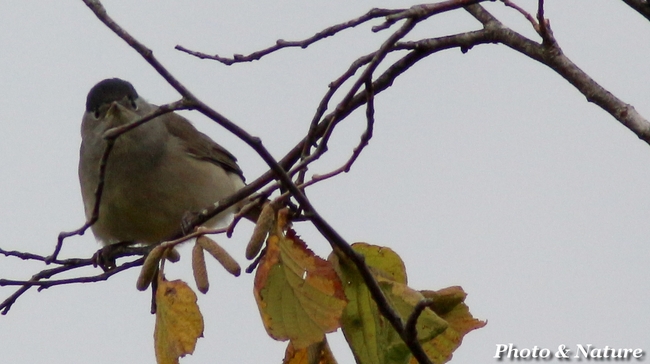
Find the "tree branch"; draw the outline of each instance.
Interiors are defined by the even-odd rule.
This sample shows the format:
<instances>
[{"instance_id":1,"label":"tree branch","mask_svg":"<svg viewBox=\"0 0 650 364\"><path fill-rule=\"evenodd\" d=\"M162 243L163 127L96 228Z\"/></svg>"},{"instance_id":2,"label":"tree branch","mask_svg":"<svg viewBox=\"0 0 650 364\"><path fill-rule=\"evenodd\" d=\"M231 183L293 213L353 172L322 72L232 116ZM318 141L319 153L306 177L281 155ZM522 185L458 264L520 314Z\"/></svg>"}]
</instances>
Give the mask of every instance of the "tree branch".
<instances>
[{"instance_id":1,"label":"tree branch","mask_svg":"<svg viewBox=\"0 0 650 364\"><path fill-rule=\"evenodd\" d=\"M622 101L600 85L562 53L561 49L555 40L549 27L548 32L551 42L542 44L537 43L506 27L480 5L466 6L466 10L482 23L486 29L492 33L495 40L551 68L575 87L586 97L587 101L596 104L633 132L646 143L650 144L650 122L637 112L633 106Z\"/></svg>"},{"instance_id":2,"label":"tree branch","mask_svg":"<svg viewBox=\"0 0 650 364\"><path fill-rule=\"evenodd\" d=\"M95 265L94 259L75 259L74 264L65 264L55 268L47 269L35 274L27 281L0 279L0 286L17 285L21 286L19 289L3 301L0 305L0 313L5 316L19 297L34 286L39 286L39 291L46 288L57 285L77 283L85 283L103 281L116 274L132 267L142 265L145 257L141 257L133 261L125 263L111 270L95 276L74 278L58 280L41 281L44 279L48 279L58 274L84 267ZM139 251L131 255L142 255L142 251ZM42 260L45 261L44 256Z\"/></svg>"},{"instance_id":3,"label":"tree branch","mask_svg":"<svg viewBox=\"0 0 650 364\"><path fill-rule=\"evenodd\" d=\"M310 37L299 41L286 41L281 39L276 41L276 44L262 50L254 52L246 56L237 54L231 58L223 57L190 50L180 45L176 45L175 49L186 53L201 59L208 59L217 61L226 65L231 65L235 63L251 62L282 49L287 48L298 47L304 49L317 42L328 37L333 36L344 30L352 28L376 18L384 17L388 15L402 12L404 9L382 9L376 8L369 11L369 12L355 19L326 28Z\"/></svg>"},{"instance_id":4,"label":"tree branch","mask_svg":"<svg viewBox=\"0 0 650 364\"><path fill-rule=\"evenodd\" d=\"M650 21L650 3L646 0L621 0L636 11L641 15L645 17L646 19Z\"/></svg>"}]
</instances>

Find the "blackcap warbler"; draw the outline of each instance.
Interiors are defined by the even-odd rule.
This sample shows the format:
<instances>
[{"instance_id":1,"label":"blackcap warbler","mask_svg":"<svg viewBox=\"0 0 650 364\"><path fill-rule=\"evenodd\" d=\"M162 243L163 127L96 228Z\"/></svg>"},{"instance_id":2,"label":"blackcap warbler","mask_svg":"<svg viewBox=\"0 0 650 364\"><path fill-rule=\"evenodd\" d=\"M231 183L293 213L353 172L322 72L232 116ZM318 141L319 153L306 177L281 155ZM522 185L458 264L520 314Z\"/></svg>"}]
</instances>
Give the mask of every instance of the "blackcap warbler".
<instances>
[{"instance_id":1,"label":"blackcap warbler","mask_svg":"<svg viewBox=\"0 0 650 364\"><path fill-rule=\"evenodd\" d=\"M234 156L207 136L196 129L188 120L176 113L169 113L151 120L117 137L106 166L105 181L99 211L99 220L91 227L96 238L106 245L124 241L148 244L155 244L170 238L181 229L184 217L189 213L195 213L232 194L244 185L244 178ZM106 146L103 135L106 130L133 122L158 108L139 97L133 86L127 81L114 78L104 80L95 85L88 94L81 128L82 142L80 150L79 177L86 216L91 217L95 202L95 193L99 180L100 162ZM205 225L214 226L227 215L227 211L210 220Z\"/></svg>"}]
</instances>

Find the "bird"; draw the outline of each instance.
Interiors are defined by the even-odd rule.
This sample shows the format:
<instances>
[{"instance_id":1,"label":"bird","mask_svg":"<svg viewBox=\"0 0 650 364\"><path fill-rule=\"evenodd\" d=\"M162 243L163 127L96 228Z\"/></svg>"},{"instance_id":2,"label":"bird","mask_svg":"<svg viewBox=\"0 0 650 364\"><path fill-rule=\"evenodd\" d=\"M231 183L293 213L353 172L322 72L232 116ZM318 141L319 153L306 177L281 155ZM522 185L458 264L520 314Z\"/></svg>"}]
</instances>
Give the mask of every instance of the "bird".
<instances>
[{"instance_id":1,"label":"bird","mask_svg":"<svg viewBox=\"0 0 650 364\"><path fill-rule=\"evenodd\" d=\"M190 121L176 113L172 112L157 117L119 136L115 141L106 163L103 191L100 201L98 220L90 227L96 239L106 246L122 242L129 242L147 245L157 244L171 238L180 230L188 213L196 213L234 193L245 185L245 178L235 156L192 125ZM91 88L87 96L86 105L81 124L81 142L78 172L86 218L90 220L96 201L95 192L100 181L100 162L108 141L102 137L107 130L131 123L156 110L157 106L140 97L130 82L117 78L109 78L99 82ZM206 222L204 226L213 227L224 221L238 206L234 206Z\"/></svg>"}]
</instances>

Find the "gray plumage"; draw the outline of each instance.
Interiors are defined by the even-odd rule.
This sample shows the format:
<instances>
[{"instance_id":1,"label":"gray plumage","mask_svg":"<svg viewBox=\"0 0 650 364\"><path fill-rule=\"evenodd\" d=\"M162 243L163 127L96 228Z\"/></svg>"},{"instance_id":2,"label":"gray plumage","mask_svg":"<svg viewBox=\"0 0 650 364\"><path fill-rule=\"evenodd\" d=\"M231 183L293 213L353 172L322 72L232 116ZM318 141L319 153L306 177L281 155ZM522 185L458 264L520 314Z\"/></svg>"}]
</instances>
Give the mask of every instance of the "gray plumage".
<instances>
[{"instance_id":1,"label":"gray plumage","mask_svg":"<svg viewBox=\"0 0 650 364\"><path fill-rule=\"evenodd\" d=\"M95 236L105 244L128 241L150 244L158 243L167 239L180 229L183 217L187 212L196 212L235 192L244 185L243 175L233 155L199 131L186 119L175 113L169 113L152 120L122 135L116 140L107 164L104 189L99 212L99 220L91 227ZM156 106L148 103L141 98L130 83L116 78L102 81L93 87L88 94L81 130L82 142L80 152L79 175L84 204L87 217L91 216L95 201L95 192L99 176L99 165L106 143L102 137L103 133L111 128L130 123L155 110ZM212 226L218 223L226 214L220 214L205 225Z\"/></svg>"}]
</instances>

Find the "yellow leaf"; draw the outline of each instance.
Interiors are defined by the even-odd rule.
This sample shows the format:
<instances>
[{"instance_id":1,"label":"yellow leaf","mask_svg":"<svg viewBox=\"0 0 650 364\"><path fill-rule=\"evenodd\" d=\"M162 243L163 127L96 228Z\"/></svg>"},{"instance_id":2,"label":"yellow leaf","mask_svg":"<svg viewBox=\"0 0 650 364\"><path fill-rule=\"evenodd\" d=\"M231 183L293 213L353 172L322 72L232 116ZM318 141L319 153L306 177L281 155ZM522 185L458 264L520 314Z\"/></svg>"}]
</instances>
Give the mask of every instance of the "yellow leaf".
<instances>
[{"instance_id":1,"label":"yellow leaf","mask_svg":"<svg viewBox=\"0 0 650 364\"><path fill-rule=\"evenodd\" d=\"M300 349L295 349L291 342L289 343L285 353L285 357L282 364L335 364L337 363L326 340L310 345L308 347Z\"/></svg>"},{"instance_id":2,"label":"yellow leaf","mask_svg":"<svg viewBox=\"0 0 650 364\"><path fill-rule=\"evenodd\" d=\"M157 307L154 337L157 364L177 364L179 357L193 353L197 339L203 335L203 318L196 303L197 297L187 284L180 280L166 281L163 277L159 277L157 290L155 299Z\"/></svg>"},{"instance_id":3,"label":"yellow leaf","mask_svg":"<svg viewBox=\"0 0 650 364\"><path fill-rule=\"evenodd\" d=\"M485 326L486 322L475 319L471 314L467 305L463 302L466 296L466 294L461 287L455 286L436 291L421 291L423 295L433 301L433 308L442 318L448 322L449 326L443 333L422 345L429 358L436 364L440 364L445 363L451 360L453 351L457 349L460 345L464 336L471 331ZM410 364L417 364L416 360L412 358Z\"/></svg>"},{"instance_id":4,"label":"yellow leaf","mask_svg":"<svg viewBox=\"0 0 650 364\"><path fill-rule=\"evenodd\" d=\"M346 302L340 281L330 263L316 256L295 234L294 230L289 230L286 236L277 231L268 238L266 252L257 269L254 288L254 292L264 325L269 335L276 340L290 340L296 349L301 349L323 340L325 333L334 331L339 327L341 314Z\"/></svg>"}]
</instances>

